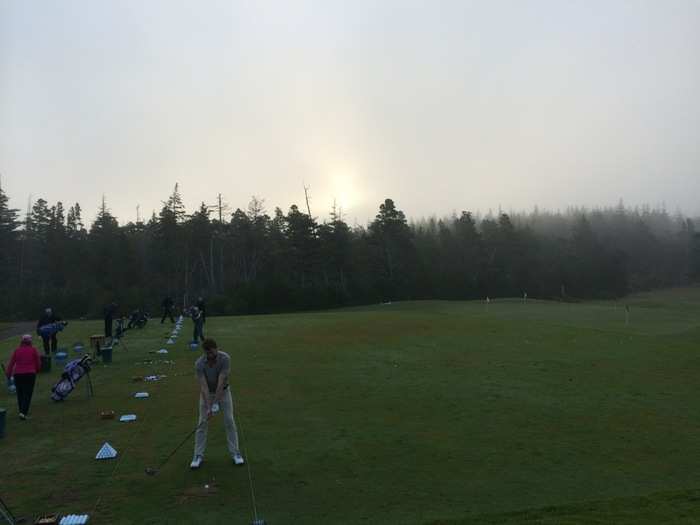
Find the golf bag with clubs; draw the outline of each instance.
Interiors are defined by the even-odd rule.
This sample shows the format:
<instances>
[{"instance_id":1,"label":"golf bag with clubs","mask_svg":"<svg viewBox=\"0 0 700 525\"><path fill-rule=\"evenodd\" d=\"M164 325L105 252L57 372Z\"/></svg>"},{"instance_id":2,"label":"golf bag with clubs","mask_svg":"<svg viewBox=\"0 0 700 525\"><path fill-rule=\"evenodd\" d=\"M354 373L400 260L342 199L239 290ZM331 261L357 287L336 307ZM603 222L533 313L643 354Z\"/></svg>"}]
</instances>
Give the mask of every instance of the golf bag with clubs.
<instances>
[{"instance_id":1,"label":"golf bag with clubs","mask_svg":"<svg viewBox=\"0 0 700 525\"><path fill-rule=\"evenodd\" d=\"M68 325L68 321L59 321L47 324L42 326L38 328L38 333L42 338L46 337L50 337L55 334L61 331Z\"/></svg>"},{"instance_id":2,"label":"golf bag with clubs","mask_svg":"<svg viewBox=\"0 0 700 525\"><path fill-rule=\"evenodd\" d=\"M127 329L126 324L126 318L118 318L116 321L116 329L115 338L118 339L122 338L124 336Z\"/></svg>"},{"instance_id":3,"label":"golf bag with clubs","mask_svg":"<svg viewBox=\"0 0 700 525\"><path fill-rule=\"evenodd\" d=\"M137 309L131 313L128 324L127 328L130 329L135 327L141 329L145 327L148 321L149 317L147 313Z\"/></svg>"},{"instance_id":4,"label":"golf bag with clubs","mask_svg":"<svg viewBox=\"0 0 700 525\"><path fill-rule=\"evenodd\" d=\"M90 373L91 359L88 354L79 359L73 360L66 364L60 380L52 389L51 399L55 401L62 401L66 399L70 393L74 390L76 385L84 376Z\"/></svg>"}]
</instances>

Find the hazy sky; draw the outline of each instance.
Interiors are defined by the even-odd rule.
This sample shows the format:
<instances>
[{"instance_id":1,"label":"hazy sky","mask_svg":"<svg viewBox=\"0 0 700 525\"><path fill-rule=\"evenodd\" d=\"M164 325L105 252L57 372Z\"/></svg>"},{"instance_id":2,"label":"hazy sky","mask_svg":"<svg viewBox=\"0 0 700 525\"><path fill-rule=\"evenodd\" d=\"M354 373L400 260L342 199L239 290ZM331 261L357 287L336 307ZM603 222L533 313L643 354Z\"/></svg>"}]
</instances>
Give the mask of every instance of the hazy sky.
<instances>
[{"instance_id":1,"label":"hazy sky","mask_svg":"<svg viewBox=\"0 0 700 525\"><path fill-rule=\"evenodd\" d=\"M576 205L659 204L691 214L700 213L700 0L553 1L288 1L0 0L0 175L14 207L25 209L29 194L66 205L79 201L88 220L93 218L102 196L121 223L135 219L137 203L148 217L179 181L187 209L213 202L220 191L231 206L245 208L252 194L264 198L268 210L303 203L303 184L310 186L313 214L325 218L335 196L350 222L366 223L387 196L412 217L466 210L556 208Z\"/></svg>"}]
</instances>

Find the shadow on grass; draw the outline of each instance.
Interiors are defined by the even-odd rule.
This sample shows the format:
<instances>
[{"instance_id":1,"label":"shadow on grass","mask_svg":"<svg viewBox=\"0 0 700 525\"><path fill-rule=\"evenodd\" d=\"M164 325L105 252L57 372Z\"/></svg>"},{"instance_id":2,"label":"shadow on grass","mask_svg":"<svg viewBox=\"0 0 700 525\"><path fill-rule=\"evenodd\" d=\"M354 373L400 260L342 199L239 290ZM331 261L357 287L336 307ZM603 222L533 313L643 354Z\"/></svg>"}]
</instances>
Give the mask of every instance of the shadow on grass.
<instances>
[{"instance_id":1,"label":"shadow on grass","mask_svg":"<svg viewBox=\"0 0 700 525\"><path fill-rule=\"evenodd\" d=\"M700 512L700 489L678 491L666 491L653 494L645 497L619 498L561 506L548 506L540 508L496 514L485 514L454 520L440 520L427 522L425 525L524 524L555 524L559 525L602 524L630 525L668 523L686 524L697 523Z\"/></svg>"}]
</instances>

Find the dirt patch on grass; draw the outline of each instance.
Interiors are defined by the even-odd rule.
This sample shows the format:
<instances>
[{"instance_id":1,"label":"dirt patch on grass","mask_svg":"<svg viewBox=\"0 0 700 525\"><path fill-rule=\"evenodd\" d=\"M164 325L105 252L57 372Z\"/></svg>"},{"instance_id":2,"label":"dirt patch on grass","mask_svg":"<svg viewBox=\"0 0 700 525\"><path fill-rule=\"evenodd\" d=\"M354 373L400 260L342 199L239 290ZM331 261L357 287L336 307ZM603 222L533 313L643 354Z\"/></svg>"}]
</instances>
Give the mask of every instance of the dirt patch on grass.
<instances>
[{"instance_id":1,"label":"dirt patch on grass","mask_svg":"<svg viewBox=\"0 0 700 525\"><path fill-rule=\"evenodd\" d=\"M211 481L209 484L205 484L198 486L186 488L180 495L179 502L181 504L186 504L190 502L193 498L198 498L205 497L217 494L219 490L217 485Z\"/></svg>"}]
</instances>

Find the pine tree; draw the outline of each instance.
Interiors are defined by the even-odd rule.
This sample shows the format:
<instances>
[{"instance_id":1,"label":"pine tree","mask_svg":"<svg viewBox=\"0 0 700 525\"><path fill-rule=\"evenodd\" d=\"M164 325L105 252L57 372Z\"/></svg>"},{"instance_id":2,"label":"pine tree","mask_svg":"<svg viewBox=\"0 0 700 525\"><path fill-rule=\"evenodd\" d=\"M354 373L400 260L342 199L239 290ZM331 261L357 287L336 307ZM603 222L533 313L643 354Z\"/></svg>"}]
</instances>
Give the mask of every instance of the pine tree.
<instances>
[{"instance_id":1,"label":"pine tree","mask_svg":"<svg viewBox=\"0 0 700 525\"><path fill-rule=\"evenodd\" d=\"M5 289L4 282L9 286L11 279L11 269L20 247L18 245L18 234L17 230L20 224L18 217L18 210L9 207L9 199L2 188L0 186L0 284L0 289Z\"/></svg>"},{"instance_id":2,"label":"pine tree","mask_svg":"<svg viewBox=\"0 0 700 525\"><path fill-rule=\"evenodd\" d=\"M66 218L66 228L68 236L75 239L82 238L85 236L86 232L81 216L81 208L78 202L69 208Z\"/></svg>"},{"instance_id":3,"label":"pine tree","mask_svg":"<svg viewBox=\"0 0 700 525\"><path fill-rule=\"evenodd\" d=\"M415 247L412 243L413 234L407 223L405 215L401 210L397 209L392 199L386 199L380 206L379 212L369 227L369 240L375 247L375 261L378 280L378 284L383 300L391 300L410 296L409 283L411 274L416 261Z\"/></svg>"},{"instance_id":4,"label":"pine tree","mask_svg":"<svg viewBox=\"0 0 700 525\"><path fill-rule=\"evenodd\" d=\"M106 198L103 196L97 217L91 226L90 233L92 235L103 233L114 233L119 227L117 218L112 215L106 204Z\"/></svg>"},{"instance_id":5,"label":"pine tree","mask_svg":"<svg viewBox=\"0 0 700 525\"><path fill-rule=\"evenodd\" d=\"M349 270L352 251L352 232L348 226L342 219L342 214L334 202L329 214L330 221L318 227L324 273L324 278L328 287L331 280L338 291L337 300L342 303L347 299Z\"/></svg>"},{"instance_id":6,"label":"pine tree","mask_svg":"<svg viewBox=\"0 0 700 525\"><path fill-rule=\"evenodd\" d=\"M216 278L214 271L212 224L209 217L210 211L206 204L202 202L198 211L193 213L185 224L187 230L189 267L193 279L188 281L188 287L198 294L200 290L206 287L211 291L215 290Z\"/></svg>"},{"instance_id":7,"label":"pine tree","mask_svg":"<svg viewBox=\"0 0 700 525\"><path fill-rule=\"evenodd\" d=\"M0 239L4 240L12 238L20 224L18 217L19 210L9 207L9 198L0 185Z\"/></svg>"},{"instance_id":8,"label":"pine tree","mask_svg":"<svg viewBox=\"0 0 700 525\"><path fill-rule=\"evenodd\" d=\"M174 187L173 193L169 196L168 200L163 203L166 208L171 212L177 223L183 223L186 219L186 210L181 197L179 190L179 185L177 182Z\"/></svg>"},{"instance_id":9,"label":"pine tree","mask_svg":"<svg viewBox=\"0 0 700 525\"><path fill-rule=\"evenodd\" d=\"M286 223L286 233L289 244L290 255L289 264L294 279L302 289L312 282L314 271L319 262L317 227L316 221L310 216L300 211L297 205L292 205L285 219Z\"/></svg>"},{"instance_id":10,"label":"pine tree","mask_svg":"<svg viewBox=\"0 0 700 525\"><path fill-rule=\"evenodd\" d=\"M50 229L52 220L51 216L52 214L50 209L46 200L39 198L32 207L27 226L27 230L34 239L42 243L46 241L47 235Z\"/></svg>"}]
</instances>

